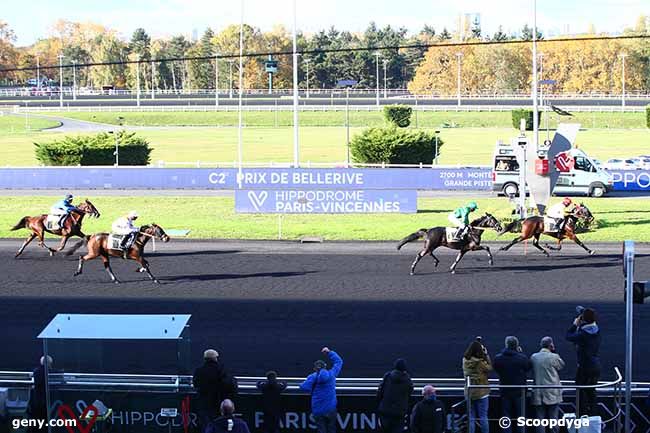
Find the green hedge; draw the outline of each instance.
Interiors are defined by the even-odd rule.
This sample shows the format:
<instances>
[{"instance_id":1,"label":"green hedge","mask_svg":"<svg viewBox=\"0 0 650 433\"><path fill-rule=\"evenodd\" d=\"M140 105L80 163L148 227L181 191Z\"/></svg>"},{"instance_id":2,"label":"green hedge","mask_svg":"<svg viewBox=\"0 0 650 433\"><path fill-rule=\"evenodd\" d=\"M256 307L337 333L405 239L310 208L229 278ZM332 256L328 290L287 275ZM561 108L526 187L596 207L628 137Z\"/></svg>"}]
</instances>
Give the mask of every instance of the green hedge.
<instances>
[{"instance_id":1,"label":"green hedge","mask_svg":"<svg viewBox=\"0 0 650 433\"><path fill-rule=\"evenodd\" d=\"M149 165L151 149L146 139L139 137L133 132L120 131L115 134L110 134L105 132L91 136L67 136L60 140L42 143L35 143L35 153L36 159L46 166L63 166L80 165L84 166L105 165L113 165L115 161L115 142L118 142L120 165Z\"/></svg>"},{"instance_id":2,"label":"green hedge","mask_svg":"<svg viewBox=\"0 0 650 433\"><path fill-rule=\"evenodd\" d=\"M422 163L431 164L436 155L436 138L434 134L421 130L406 130L392 126L385 128L370 128L355 136L351 142L351 152L355 162L362 163L416 164ZM438 136L437 147L438 154L443 143Z\"/></svg>"},{"instance_id":3,"label":"green hedge","mask_svg":"<svg viewBox=\"0 0 650 433\"><path fill-rule=\"evenodd\" d=\"M533 111L526 109L516 109L511 111L512 117L512 124L515 129L520 129L520 121L523 117L526 121L526 130L531 131L533 130ZM538 111L538 123L541 118L541 112Z\"/></svg>"},{"instance_id":4,"label":"green hedge","mask_svg":"<svg viewBox=\"0 0 650 433\"><path fill-rule=\"evenodd\" d=\"M646 108L646 124L649 129L650 127L650 105L647 105Z\"/></svg>"},{"instance_id":5,"label":"green hedge","mask_svg":"<svg viewBox=\"0 0 650 433\"><path fill-rule=\"evenodd\" d=\"M411 121L412 109L410 106L402 105L388 105L383 108L384 117L389 123L401 128L409 127Z\"/></svg>"}]
</instances>

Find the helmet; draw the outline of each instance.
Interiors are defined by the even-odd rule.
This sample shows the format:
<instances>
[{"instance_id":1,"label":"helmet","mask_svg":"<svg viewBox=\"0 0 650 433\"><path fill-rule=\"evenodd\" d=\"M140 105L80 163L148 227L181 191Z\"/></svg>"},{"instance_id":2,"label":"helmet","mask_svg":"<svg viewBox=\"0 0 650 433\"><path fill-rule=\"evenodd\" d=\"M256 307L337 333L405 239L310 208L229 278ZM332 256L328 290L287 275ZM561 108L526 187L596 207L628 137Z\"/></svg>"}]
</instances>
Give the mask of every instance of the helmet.
<instances>
[{"instance_id":1,"label":"helmet","mask_svg":"<svg viewBox=\"0 0 650 433\"><path fill-rule=\"evenodd\" d=\"M478 206L476 202L474 201L472 201L468 203L467 206L469 208L472 210L474 210L478 209Z\"/></svg>"},{"instance_id":2,"label":"helmet","mask_svg":"<svg viewBox=\"0 0 650 433\"><path fill-rule=\"evenodd\" d=\"M571 204L572 202L571 198L567 197L565 197L562 202L565 206L567 206Z\"/></svg>"},{"instance_id":3,"label":"helmet","mask_svg":"<svg viewBox=\"0 0 650 433\"><path fill-rule=\"evenodd\" d=\"M136 211L132 210L127 214L127 218L131 219L135 219L138 218L138 215Z\"/></svg>"},{"instance_id":4,"label":"helmet","mask_svg":"<svg viewBox=\"0 0 650 433\"><path fill-rule=\"evenodd\" d=\"M66 194L65 198L63 199L67 202L72 201L73 199L73 195L71 194Z\"/></svg>"}]
</instances>

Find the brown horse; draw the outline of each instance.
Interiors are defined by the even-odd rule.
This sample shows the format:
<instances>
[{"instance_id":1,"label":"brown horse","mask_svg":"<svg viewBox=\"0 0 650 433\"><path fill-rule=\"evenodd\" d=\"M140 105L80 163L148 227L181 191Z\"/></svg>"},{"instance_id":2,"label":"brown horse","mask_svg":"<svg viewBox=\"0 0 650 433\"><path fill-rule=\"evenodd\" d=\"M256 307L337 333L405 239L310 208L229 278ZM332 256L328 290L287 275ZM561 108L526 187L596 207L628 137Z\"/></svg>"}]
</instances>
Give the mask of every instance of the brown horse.
<instances>
[{"instance_id":1,"label":"brown horse","mask_svg":"<svg viewBox=\"0 0 650 433\"><path fill-rule=\"evenodd\" d=\"M575 211L567 217L567 221L564 227L561 231L545 231L544 216L532 216L521 221L521 234L507 245L500 248L500 251L506 251L516 244L528 239L533 238L533 246L544 253L548 257L550 257L549 252L539 244L539 238L543 234L557 239L557 247L546 245L548 249L557 251L561 250L561 242L567 238L573 241L585 250L589 255L593 255L594 251L585 246L576 235L577 222L580 220L590 223L594 219L592 214L586 206L582 204L577 206ZM520 221L515 221L508 224L499 234L499 236L505 233L510 232L517 226Z\"/></svg>"},{"instance_id":2,"label":"brown horse","mask_svg":"<svg viewBox=\"0 0 650 433\"><path fill-rule=\"evenodd\" d=\"M79 257L78 267L74 275L75 276L82 274L84 262L100 257L106 269L114 283L120 283L111 269L109 257L123 257L123 251L112 249L108 243L109 233L100 233L87 237L88 254ZM135 241L131 246L127 254L127 259L134 260L141 265L137 272L146 272L151 280L156 283L160 283L152 274L149 268L149 263L144 258L144 247L151 238L159 239L167 243L170 239L161 227L155 224L145 225L141 227Z\"/></svg>"},{"instance_id":3,"label":"brown horse","mask_svg":"<svg viewBox=\"0 0 650 433\"><path fill-rule=\"evenodd\" d=\"M39 246L47 249L51 257L55 252L59 252L64 249L69 238L75 236L85 239L86 235L81 230L82 223L85 215L91 217L100 218L100 213L90 201L87 199L74 209L65 220L62 228L54 230L50 230L46 228L46 223L47 214L32 217L28 216L23 217L11 230L28 229L32 232L22 245L15 255L16 258L20 256L26 247L34 238L38 237L39 241ZM53 249L47 246L44 241L45 232L53 234L62 237L59 247L57 249Z\"/></svg>"},{"instance_id":4,"label":"brown horse","mask_svg":"<svg viewBox=\"0 0 650 433\"><path fill-rule=\"evenodd\" d=\"M476 251L483 250L487 252L489 259L489 264L493 266L493 257L489 247L480 245L483 231L489 227L501 232L502 227L497 219L487 212L485 215L478 218L470 223L470 230L465 239L458 241L447 239L446 227L436 227L429 229L422 229L413 233L401 240L397 246L398 251L405 244L424 237L425 241L423 249L417 255L411 265L410 275L414 275L417 264L424 256L429 255L434 259L436 268L439 263L437 257L433 255L433 251L438 247L443 246L451 249L460 250L455 260L450 268L450 273L455 274L455 269L462 257L469 251Z\"/></svg>"}]
</instances>

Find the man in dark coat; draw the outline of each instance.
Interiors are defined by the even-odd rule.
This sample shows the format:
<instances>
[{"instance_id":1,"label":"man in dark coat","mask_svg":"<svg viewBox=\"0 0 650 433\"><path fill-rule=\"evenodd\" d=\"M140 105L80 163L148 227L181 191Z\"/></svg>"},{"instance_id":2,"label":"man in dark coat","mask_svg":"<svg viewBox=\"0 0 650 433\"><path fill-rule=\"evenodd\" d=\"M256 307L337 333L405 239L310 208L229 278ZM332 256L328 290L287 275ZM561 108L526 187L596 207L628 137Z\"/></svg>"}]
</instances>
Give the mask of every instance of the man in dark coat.
<instances>
[{"instance_id":1,"label":"man in dark coat","mask_svg":"<svg viewBox=\"0 0 650 433\"><path fill-rule=\"evenodd\" d=\"M46 420L48 416L46 397L46 372L45 365L46 359L43 355L40 360L40 366L33 370L33 375L34 387L30 395L30 399L28 403L28 409L29 417L33 419ZM47 356L47 367L50 372L54 361L50 356ZM36 427L30 427L29 432L47 431L47 428L40 430Z\"/></svg>"},{"instance_id":2,"label":"man in dark coat","mask_svg":"<svg viewBox=\"0 0 650 433\"><path fill-rule=\"evenodd\" d=\"M385 374L377 392L378 407L377 412L380 418L381 427L385 433L400 433L404 430L406 413L408 413L409 399L413 391L413 384L406 367L406 363L402 358L395 361L393 369Z\"/></svg>"},{"instance_id":3,"label":"man in dark coat","mask_svg":"<svg viewBox=\"0 0 650 433\"><path fill-rule=\"evenodd\" d=\"M196 369L193 378L193 385L197 390L198 397L197 406L197 412L199 419L199 424L200 430L202 433L209 421L219 416L218 411L219 406L224 398L233 396L233 381L227 373L223 365L218 359L219 355L216 350L210 349L204 352L204 364Z\"/></svg>"},{"instance_id":4,"label":"man in dark coat","mask_svg":"<svg viewBox=\"0 0 650 433\"><path fill-rule=\"evenodd\" d=\"M286 382L277 380L277 374L274 370L266 373L267 380L257 382L257 388L261 391L262 395L263 422L262 431L266 433L277 433L281 430L279 421L283 413L282 405L280 400L280 396L287 386Z\"/></svg>"},{"instance_id":5,"label":"man in dark coat","mask_svg":"<svg viewBox=\"0 0 650 433\"><path fill-rule=\"evenodd\" d=\"M587 308L575 319L573 325L567 330L566 339L576 345L578 363L575 381L576 385L593 385L597 384L600 377L601 367L599 355L599 351L601 340L600 330L596 322L596 314L594 310ZM596 396L596 389L580 389L580 400L579 415L598 415Z\"/></svg>"},{"instance_id":6,"label":"man in dark coat","mask_svg":"<svg viewBox=\"0 0 650 433\"><path fill-rule=\"evenodd\" d=\"M431 385L426 385L422 391L423 399L414 406L411 416L410 423L411 433L443 433L446 429L446 417L444 404L436 398L436 393L435 388Z\"/></svg>"},{"instance_id":7,"label":"man in dark coat","mask_svg":"<svg viewBox=\"0 0 650 433\"><path fill-rule=\"evenodd\" d=\"M532 368L532 364L530 360L522 351L517 338L513 336L508 336L505 340L505 348L495 356L493 364L494 370L498 373L501 385L526 385L527 381L527 374ZM522 416L522 406L525 394L521 388L500 388L502 416L514 420ZM503 428L505 433L511 433L511 427ZM523 427L516 427L516 432L523 432Z\"/></svg>"},{"instance_id":8,"label":"man in dark coat","mask_svg":"<svg viewBox=\"0 0 650 433\"><path fill-rule=\"evenodd\" d=\"M250 433L249 427L245 421L239 418L234 417L234 413L235 409L234 404L231 400L225 399L220 406L220 410L221 416L208 424L206 429L201 433Z\"/></svg>"}]
</instances>

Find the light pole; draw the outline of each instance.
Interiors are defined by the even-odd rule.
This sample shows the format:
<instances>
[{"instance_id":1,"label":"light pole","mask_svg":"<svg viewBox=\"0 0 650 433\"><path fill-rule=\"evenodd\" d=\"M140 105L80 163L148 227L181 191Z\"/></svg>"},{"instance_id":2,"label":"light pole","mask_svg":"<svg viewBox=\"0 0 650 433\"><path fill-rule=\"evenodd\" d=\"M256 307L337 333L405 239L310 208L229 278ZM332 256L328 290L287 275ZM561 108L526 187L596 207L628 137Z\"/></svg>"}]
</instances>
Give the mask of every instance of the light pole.
<instances>
[{"instance_id":1,"label":"light pole","mask_svg":"<svg viewBox=\"0 0 650 433\"><path fill-rule=\"evenodd\" d=\"M383 63L384 83L384 99L387 99L387 68L388 60L384 58Z\"/></svg>"},{"instance_id":2,"label":"light pole","mask_svg":"<svg viewBox=\"0 0 650 433\"><path fill-rule=\"evenodd\" d=\"M76 94L76 60L72 60L73 70L73 83L72 92L73 100L75 100L77 99Z\"/></svg>"},{"instance_id":3,"label":"light pole","mask_svg":"<svg viewBox=\"0 0 650 433\"><path fill-rule=\"evenodd\" d=\"M155 99L155 81L154 62L152 59L151 64L151 98L152 100Z\"/></svg>"},{"instance_id":4,"label":"light pole","mask_svg":"<svg viewBox=\"0 0 650 433\"><path fill-rule=\"evenodd\" d=\"M59 67L60 65L59 72L59 84L60 108L63 108L63 70L62 59L64 58L63 54L58 55L59 61Z\"/></svg>"},{"instance_id":5,"label":"light pole","mask_svg":"<svg viewBox=\"0 0 650 433\"><path fill-rule=\"evenodd\" d=\"M294 167L299 167L299 133L298 129L299 125L298 110L299 99L298 90L298 63L297 40L297 0L293 0L293 32L292 36L293 42L292 41L293 49L293 141L294 147L293 151L294 161Z\"/></svg>"},{"instance_id":6,"label":"light pole","mask_svg":"<svg viewBox=\"0 0 650 433\"><path fill-rule=\"evenodd\" d=\"M625 60L628 54L624 52L620 54L622 69L622 100L621 98L622 105L622 109L626 108L625 107L625 90L626 92L625 85Z\"/></svg>"},{"instance_id":7,"label":"light pole","mask_svg":"<svg viewBox=\"0 0 650 433\"><path fill-rule=\"evenodd\" d=\"M379 79L380 81L379 74L379 62L380 54L377 50L374 54L376 58L376 104L379 108L380 102L379 100L380 96L380 90Z\"/></svg>"},{"instance_id":8,"label":"light pole","mask_svg":"<svg viewBox=\"0 0 650 433\"><path fill-rule=\"evenodd\" d=\"M40 63L39 56L36 56L37 72L37 90L41 91L40 90L41 86L40 75Z\"/></svg>"},{"instance_id":9,"label":"light pole","mask_svg":"<svg viewBox=\"0 0 650 433\"><path fill-rule=\"evenodd\" d=\"M215 106L219 106L219 58L218 53L219 52L215 53Z\"/></svg>"},{"instance_id":10,"label":"light pole","mask_svg":"<svg viewBox=\"0 0 650 433\"><path fill-rule=\"evenodd\" d=\"M229 98L232 99L233 97L232 75L232 68L234 61L235 60L231 59L229 61Z\"/></svg>"},{"instance_id":11,"label":"light pole","mask_svg":"<svg viewBox=\"0 0 650 433\"><path fill-rule=\"evenodd\" d=\"M435 156L434 161L435 159L435 165L438 165L438 157L439 151L438 153L439 147L439 138L440 130L436 130L435 133Z\"/></svg>"},{"instance_id":12,"label":"light pole","mask_svg":"<svg viewBox=\"0 0 650 433\"><path fill-rule=\"evenodd\" d=\"M137 88L136 91L137 105L139 108L140 104L140 58L138 55L136 66L137 66L136 79L136 86Z\"/></svg>"},{"instance_id":13,"label":"light pole","mask_svg":"<svg viewBox=\"0 0 650 433\"><path fill-rule=\"evenodd\" d=\"M308 98L310 97L309 90L309 69L310 59L306 58L304 61L306 68L306 98Z\"/></svg>"},{"instance_id":14,"label":"light pole","mask_svg":"<svg viewBox=\"0 0 650 433\"><path fill-rule=\"evenodd\" d=\"M538 62L537 53L537 32L536 9L536 0L533 0L533 13L532 46L532 86L533 108L533 148L536 153L538 149L539 118L538 111L538 75L537 60ZM525 191L525 184L523 184L523 188L519 191ZM521 171L525 171L525 167L521 167Z\"/></svg>"},{"instance_id":15,"label":"light pole","mask_svg":"<svg viewBox=\"0 0 650 433\"><path fill-rule=\"evenodd\" d=\"M461 51L456 53L457 59L457 106L461 107L461 60L463 55Z\"/></svg>"}]
</instances>

